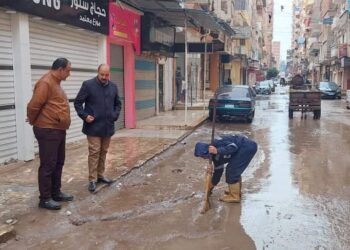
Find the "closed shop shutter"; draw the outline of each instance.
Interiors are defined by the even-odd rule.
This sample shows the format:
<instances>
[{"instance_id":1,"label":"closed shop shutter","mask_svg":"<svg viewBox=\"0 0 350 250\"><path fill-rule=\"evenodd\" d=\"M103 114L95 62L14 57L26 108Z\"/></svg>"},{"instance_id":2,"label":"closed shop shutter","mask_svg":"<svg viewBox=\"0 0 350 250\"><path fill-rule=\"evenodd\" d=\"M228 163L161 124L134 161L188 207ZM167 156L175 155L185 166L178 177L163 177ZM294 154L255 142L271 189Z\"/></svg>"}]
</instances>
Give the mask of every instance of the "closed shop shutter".
<instances>
[{"instance_id":1,"label":"closed shop shutter","mask_svg":"<svg viewBox=\"0 0 350 250\"><path fill-rule=\"evenodd\" d=\"M122 103L122 109L119 117L116 123L116 129L124 128L125 126L125 117L124 112L125 108L124 89L124 79L123 48L122 46L114 45L116 44L111 44L110 49L110 61L111 73L110 77L111 81L117 84L120 99Z\"/></svg>"},{"instance_id":2,"label":"closed shop shutter","mask_svg":"<svg viewBox=\"0 0 350 250\"><path fill-rule=\"evenodd\" d=\"M156 64L154 59L150 59L141 57L137 57L135 64L135 69L136 77L135 75L136 99L136 110L137 120L141 120L150 117L154 116L156 112Z\"/></svg>"},{"instance_id":3,"label":"closed shop shutter","mask_svg":"<svg viewBox=\"0 0 350 250\"><path fill-rule=\"evenodd\" d=\"M12 35L10 15L1 10L0 11L0 122L0 163L4 163L13 159L17 159L17 142L16 123L15 100L14 80L13 61L13 56Z\"/></svg>"},{"instance_id":4,"label":"closed shop shutter","mask_svg":"<svg viewBox=\"0 0 350 250\"><path fill-rule=\"evenodd\" d=\"M61 83L70 101L71 115L72 122L67 134L67 142L73 142L85 138L85 135L81 132L83 121L77 116L73 102L81 86L83 81L93 78L97 75L98 59L98 40L99 34L83 30L56 22L45 20L37 20L34 18L30 18L29 28L30 32L30 49L32 76L32 82L33 86L40 77L47 72L56 58L63 57L67 58L72 64L72 69L71 74L67 79Z\"/></svg>"}]
</instances>

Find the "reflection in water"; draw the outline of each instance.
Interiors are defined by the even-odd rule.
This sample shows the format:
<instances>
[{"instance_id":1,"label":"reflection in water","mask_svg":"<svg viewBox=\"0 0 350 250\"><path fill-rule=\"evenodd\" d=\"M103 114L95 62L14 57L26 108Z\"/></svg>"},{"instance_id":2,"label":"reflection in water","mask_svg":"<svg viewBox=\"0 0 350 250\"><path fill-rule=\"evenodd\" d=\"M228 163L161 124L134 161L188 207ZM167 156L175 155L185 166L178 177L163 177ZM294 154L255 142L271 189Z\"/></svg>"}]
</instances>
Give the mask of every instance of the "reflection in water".
<instances>
[{"instance_id":1,"label":"reflection in water","mask_svg":"<svg viewBox=\"0 0 350 250\"><path fill-rule=\"evenodd\" d=\"M260 110L256 112L259 122L268 127L268 131L263 134L257 134L255 138L266 156L261 168L267 168L267 179L255 179L254 181L261 184L261 191L246 195L243 208L242 222L247 232L254 240L258 249L349 249L350 243L350 226L347 219L350 215L349 192L349 186L350 178L348 169L349 163L349 143L340 131L348 135L349 127L345 125L335 124L330 120L326 119L327 106L323 112L321 120L313 120L310 114L306 120L300 118L297 114L293 120L288 120L287 101L286 96L272 96L280 105L279 109L285 109L282 113ZM257 107L265 107L268 105L260 103ZM254 186L249 183L248 188ZM259 102L267 102L265 99Z\"/></svg>"}]
</instances>

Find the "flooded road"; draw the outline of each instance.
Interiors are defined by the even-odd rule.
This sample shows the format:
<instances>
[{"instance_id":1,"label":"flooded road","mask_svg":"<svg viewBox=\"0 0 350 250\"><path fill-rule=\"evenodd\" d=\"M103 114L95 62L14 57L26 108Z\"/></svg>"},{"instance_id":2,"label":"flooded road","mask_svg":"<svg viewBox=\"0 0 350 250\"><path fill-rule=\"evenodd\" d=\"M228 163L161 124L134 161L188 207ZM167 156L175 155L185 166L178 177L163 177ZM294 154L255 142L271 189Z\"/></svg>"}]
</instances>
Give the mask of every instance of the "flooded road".
<instances>
[{"instance_id":1,"label":"flooded road","mask_svg":"<svg viewBox=\"0 0 350 250\"><path fill-rule=\"evenodd\" d=\"M211 124L207 122L182 141L140 168L133 171L96 195L92 195L85 199L78 199L58 212L40 210L20 218L16 230L18 234L17 239L4 245L3 249L259 249L350 249L350 136L350 111L346 110L344 100L323 100L321 120L314 120L312 114L308 114L306 119L300 119L300 113L296 112L292 121L288 117L288 95L286 88L278 88L272 96L258 96L256 115L252 124L236 122L223 122L216 125L217 134L242 133L255 140L259 147L256 155L243 175L242 204L228 204L217 201L227 187L223 178L211 197L212 208L203 216L199 212L203 196L206 161L193 156L194 144L198 141L210 142Z\"/></svg>"}]
</instances>

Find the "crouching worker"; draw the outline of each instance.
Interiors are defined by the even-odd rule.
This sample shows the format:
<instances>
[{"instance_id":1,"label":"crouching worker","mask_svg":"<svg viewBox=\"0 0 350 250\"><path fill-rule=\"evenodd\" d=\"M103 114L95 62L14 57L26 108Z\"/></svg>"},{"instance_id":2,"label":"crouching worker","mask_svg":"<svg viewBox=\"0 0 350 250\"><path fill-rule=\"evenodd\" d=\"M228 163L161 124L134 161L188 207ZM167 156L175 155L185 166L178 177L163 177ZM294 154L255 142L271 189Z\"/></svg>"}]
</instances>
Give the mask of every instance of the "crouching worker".
<instances>
[{"instance_id":1,"label":"crouching worker","mask_svg":"<svg viewBox=\"0 0 350 250\"><path fill-rule=\"evenodd\" d=\"M241 198L241 175L247 167L257 151L257 144L252 140L243 135L225 135L219 139L215 139L213 145L201 142L198 142L195 147L195 156L207 159L212 158L214 169L210 190L210 194L213 189L219 182L223 173L225 163L226 165L226 181L228 185L228 191L225 191L225 195L220 200L220 201L232 203L235 202L240 202Z\"/></svg>"}]
</instances>

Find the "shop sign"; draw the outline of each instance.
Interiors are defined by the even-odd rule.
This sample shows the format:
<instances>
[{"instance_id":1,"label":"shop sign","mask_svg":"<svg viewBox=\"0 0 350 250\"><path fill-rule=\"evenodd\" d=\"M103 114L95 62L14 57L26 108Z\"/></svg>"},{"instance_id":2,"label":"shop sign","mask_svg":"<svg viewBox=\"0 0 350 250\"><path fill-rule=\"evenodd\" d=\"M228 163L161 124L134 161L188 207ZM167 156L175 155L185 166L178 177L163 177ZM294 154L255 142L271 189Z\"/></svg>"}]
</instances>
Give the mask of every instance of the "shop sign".
<instances>
[{"instance_id":1,"label":"shop sign","mask_svg":"<svg viewBox=\"0 0 350 250\"><path fill-rule=\"evenodd\" d=\"M323 20L323 24L328 24L329 25L333 24L333 17L324 17Z\"/></svg>"},{"instance_id":2,"label":"shop sign","mask_svg":"<svg viewBox=\"0 0 350 250\"><path fill-rule=\"evenodd\" d=\"M173 46L174 42L174 31L172 28L168 27L161 27L157 28L155 27L151 27L150 32L150 42L155 43L160 43L170 47Z\"/></svg>"},{"instance_id":3,"label":"shop sign","mask_svg":"<svg viewBox=\"0 0 350 250\"><path fill-rule=\"evenodd\" d=\"M108 0L1 0L0 6L8 7L18 11L41 17L57 21L85 29L90 30L104 34L108 34Z\"/></svg>"},{"instance_id":4,"label":"shop sign","mask_svg":"<svg viewBox=\"0 0 350 250\"><path fill-rule=\"evenodd\" d=\"M109 19L110 33L109 31L110 38L116 41L123 42L132 43L137 55L141 54L140 43L140 15L129 10L125 8L122 8L114 4L110 4L110 21Z\"/></svg>"}]
</instances>

